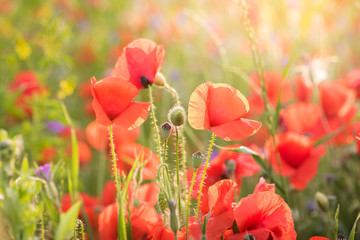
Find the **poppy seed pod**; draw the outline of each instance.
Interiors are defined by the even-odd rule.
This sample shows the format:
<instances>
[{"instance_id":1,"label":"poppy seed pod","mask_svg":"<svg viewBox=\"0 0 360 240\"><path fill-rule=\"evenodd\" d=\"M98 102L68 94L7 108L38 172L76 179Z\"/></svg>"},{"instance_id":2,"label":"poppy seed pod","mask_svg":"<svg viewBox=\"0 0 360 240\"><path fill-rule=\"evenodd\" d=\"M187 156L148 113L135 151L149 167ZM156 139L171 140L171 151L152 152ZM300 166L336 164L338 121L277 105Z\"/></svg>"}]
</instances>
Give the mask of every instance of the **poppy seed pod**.
<instances>
[{"instance_id":1,"label":"poppy seed pod","mask_svg":"<svg viewBox=\"0 0 360 240\"><path fill-rule=\"evenodd\" d=\"M166 81L166 79L164 75L160 72L158 72L155 77L155 79L154 83L156 86L163 87L165 85Z\"/></svg>"},{"instance_id":2,"label":"poppy seed pod","mask_svg":"<svg viewBox=\"0 0 360 240\"><path fill-rule=\"evenodd\" d=\"M175 126L180 126L184 124L185 120L185 111L182 107L178 106L177 106L173 108L169 111L169 119L171 123Z\"/></svg>"},{"instance_id":3,"label":"poppy seed pod","mask_svg":"<svg viewBox=\"0 0 360 240\"><path fill-rule=\"evenodd\" d=\"M193 167L196 169L198 169L202 164L205 157L204 156L199 150L198 152L197 152L192 155L192 159Z\"/></svg>"},{"instance_id":4,"label":"poppy seed pod","mask_svg":"<svg viewBox=\"0 0 360 240\"><path fill-rule=\"evenodd\" d=\"M320 192L316 192L315 197L315 199L318 205L321 209L321 210L326 211L329 209L329 201L325 194L324 194Z\"/></svg>"},{"instance_id":5,"label":"poppy seed pod","mask_svg":"<svg viewBox=\"0 0 360 240\"><path fill-rule=\"evenodd\" d=\"M165 122L165 123L161 125L161 135L162 137L165 141L168 140L171 135L172 131L172 127L173 128L171 124L169 122Z\"/></svg>"}]
</instances>

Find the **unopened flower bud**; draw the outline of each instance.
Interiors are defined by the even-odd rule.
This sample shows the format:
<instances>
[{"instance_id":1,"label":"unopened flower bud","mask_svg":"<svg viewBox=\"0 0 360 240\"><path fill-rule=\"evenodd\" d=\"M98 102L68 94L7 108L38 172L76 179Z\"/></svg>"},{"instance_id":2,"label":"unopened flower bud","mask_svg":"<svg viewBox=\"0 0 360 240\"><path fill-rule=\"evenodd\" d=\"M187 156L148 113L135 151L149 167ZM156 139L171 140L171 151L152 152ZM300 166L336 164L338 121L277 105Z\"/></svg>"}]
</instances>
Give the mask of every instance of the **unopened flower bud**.
<instances>
[{"instance_id":1,"label":"unopened flower bud","mask_svg":"<svg viewBox=\"0 0 360 240\"><path fill-rule=\"evenodd\" d=\"M329 202L328 198L324 194L320 192L316 192L315 197L315 199L318 205L323 211L327 211L329 208Z\"/></svg>"},{"instance_id":2,"label":"unopened flower bud","mask_svg":"<svg viewBox=\"0 0 360 240\"><path fill-rule=\"evenodd\" d=\"M179 227L178 226L178 219L176 215L176 210L174 201L171 199L170 201L169 199L170 216L170 226L174 233L177 233Z\"/></svg>"},{"instance_id":3,"label":"unopened flower bud","mask_svg":"<svg viewBox=\"0 0 360 240\"><path fill-rule=\"evenodd\" d=\"M168 139L171 135L173 126L168 122L165 122L165 123L161 125L161 135L164 140L168 140Z\"/></svg>"},{"instance_id":4,"label":"unopened flower bud","mask_svg":"<svg viewBox=\"0 0 360 240\"><path fill-rule=\"evenodd\" d=\"M202 165L204 159L204 155L199 151L195 153L192 156L192 163L194 168L197 169Z\"/></svg>"},{"instance_id":5,"label":"unopened flower bud","mask_svg":"<svg viewBox=\"0 0 360 240\"><path fill-rule=\"evenodd\" d=\"M244 236L244 240L255 240L255 238L252 234L248 234Z\"/></svg>"},{"instance_id":6,"label":"unopened flower bud","mask_svg":"<svg viewBox=\"0 0 360 240\"><path fill-rule=\"evenodd\" d=\"M162 73L158 72L155 77L154 85L155 84L157 86L161 87L165 85L166 79L164 75Z\"/></svg>"},{"instance_id":7,"label":"unopened flower bud","mask_svg":"<svg viewBox=\"0 0 360 240\"><path fill-rule=\"evenodd\" d=\"M171 123L175 126L180 126L184 124L185 120L185 111L182 107L178 106L172 108L169 113L169 119Z\"/></svg>"}]
</instances>

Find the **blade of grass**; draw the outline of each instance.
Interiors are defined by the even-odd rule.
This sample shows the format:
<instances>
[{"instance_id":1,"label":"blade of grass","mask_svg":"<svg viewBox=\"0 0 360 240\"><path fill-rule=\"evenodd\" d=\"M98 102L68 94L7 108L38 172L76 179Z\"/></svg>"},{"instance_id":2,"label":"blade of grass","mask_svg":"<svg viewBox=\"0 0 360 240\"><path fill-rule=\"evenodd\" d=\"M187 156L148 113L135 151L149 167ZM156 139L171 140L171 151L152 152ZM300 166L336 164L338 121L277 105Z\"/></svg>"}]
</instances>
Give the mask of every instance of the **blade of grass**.
<instances>
[{"instance_id":1,"label":"blade of grass","mask_svg":"<svg viewBox=\"0 0 360 240\"><path fill-rule=\"evenodd\" d=\"M348 240L354 240L355 238L355 233L357 225L357 224L360 218L360 211L355 221L349 236Z\"/></svg>"},{"instance_id":2,"label":"blade of grass","mask_svg":"<svg viewBox=\"0 0 360 240\"><path fill-rule=\"evenodd\" d=\"M70 166L70 176L71 182L69 182L69 191L71 195L72 202L75 202L76 196L77 198L78 188L79 168L79 159L78 144L77 140L74 126L66 108L65 104L62 102L60 102L65 118L67 123L71 128L71 136L72 152L72 156L71 161L68 166Z\"/></svg>"}]
</instances>

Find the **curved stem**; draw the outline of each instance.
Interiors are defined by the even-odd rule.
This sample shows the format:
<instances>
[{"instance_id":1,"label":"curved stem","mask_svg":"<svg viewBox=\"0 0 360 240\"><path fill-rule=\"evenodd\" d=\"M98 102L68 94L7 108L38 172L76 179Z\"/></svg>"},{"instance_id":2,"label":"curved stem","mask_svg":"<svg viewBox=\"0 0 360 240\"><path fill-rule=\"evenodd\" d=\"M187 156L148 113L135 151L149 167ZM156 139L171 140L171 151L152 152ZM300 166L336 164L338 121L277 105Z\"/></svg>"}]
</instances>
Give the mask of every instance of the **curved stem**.
<instances>
[{"instance_id":1,"label":"curved stem","mask_svg":"<svg viewBox=\"0 0 360 240\"><path fill-rule=\"evenodd\" d=\"M181 190L180 184L179 169L179 138L178 129L179 128L175 127L176 135L176 164L177 182L178 194L179 218L180 221L179 222L181 223Z\"/></svg>"},{"instance_id":2,"label":"curved stem","mask_svg":"<svg viewBox=\"0 0 360 240\"><path fill-rule=\"evenodd\" d=\"M213 132L210 144L208 151L207 157L206 161L202 178L200 186L199 197L198 195L197 210L196 209L197 216L199 211L200 206L200 202L201 198L203 185L205 178L207 168L211 153L212 147L215 139L215 135Z\"/></svg>"},{"instance_id":3,"label":"curved stem","mask_svg":"<svg viewBox=\"0 0 360 240\"><path fill-rule=\"evenodd\" d=\"M122 197L120 197L120 193L119 182L117 171L116 157L115 148L113 140L112 125L110 125L109 128L109 132L111 151L113 163L113 168L115 180L117 201L119 202L119 208L118 215L119 219L118 224L118 236L119 240L123 239L125 240L127 239L126 235L125 218L123 212L123 206Z\"/></svg>"},{"instance_id":4,"label":"curved stem","mask_svg":"<svg viewBox=\"0 0 360 240\"><path fill-rule=\"evenodd\" d=\"M161 147L160 132L159 128L157 124L157 120L155 114L155 107L152 94L152 88L150 85L149 90L150 107L150 111L153 125L154 125L154 129L156 138L157 146L158 155L160 159L160 162L163 163L163 161L161 158L161 152L162 154Z\"/></svg>"},{"instance_id":5,"label":"curved stem","mask_svg":"<svg viewBox=\"0 0 360 240\"><path fill-rule=\"evenodd\" d=\"M189 212L189 208L191 195L193 188L195 180L195 179L197 172L198 169L195 169L194 171L192 180L190 188L188 195L188 197L186 205L186 237L185 239L187 240L188 234L188 224Z\"/></svg>"}]
</instances>

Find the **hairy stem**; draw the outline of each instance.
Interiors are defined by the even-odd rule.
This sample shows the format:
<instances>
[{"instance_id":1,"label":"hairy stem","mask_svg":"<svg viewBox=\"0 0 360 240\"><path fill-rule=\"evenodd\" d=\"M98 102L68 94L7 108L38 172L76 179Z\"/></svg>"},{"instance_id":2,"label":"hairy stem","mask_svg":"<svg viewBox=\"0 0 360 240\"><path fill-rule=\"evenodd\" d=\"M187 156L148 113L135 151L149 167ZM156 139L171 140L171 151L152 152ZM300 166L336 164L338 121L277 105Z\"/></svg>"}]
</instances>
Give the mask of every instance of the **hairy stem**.
<instances>
[{"instance_id":1,"label":"hairy stem","mask_svg":"<svg viewBox=\"0 0 360 240\"><path fill-rule=\"evenodd\" d=\"M206 174L206 172L208 164L210 158L211 152L214 142L215 138L215 134L213 132L212 136L208 151L207 158L206 160L203 174L200 186L200 189L198 198L196 214L198 215L199 210L200 206L200 202L202 193L202 190Z\"/></svg>"},{"instance_id":2,"label":"hairy stem","mask_svg":"<svg viewBox=\"0 0 360 240\"><path fill-rule=\"evenodd\" d=\"M187 200L186 205L186 237L185 239L187 240L188 234L188 227L189 211L189 207L190 203L191 195L193 188L195 180L195 178L197 173L197 169L195 169L193 175L192 181L190 187Z\"/></svg>"},{"instance_id":3,"label":"hairy stem","mask_svg":"<svg viewBox=\"0 0 360 240\"><path fill-rule=\"evenodd\" d=\"M121 239L125 240L127 239L126 234L125 219L123 211L123 203L120 191L119 181L117 171L116 157L115 148L113 140L112 124L109 127L109 135L110 139L111 151L113 163L113 168L115 180L117 201L119 202L119 208L118 215L119 219L118 224L118 239L121 240Z\"/></svg>"}]
</instances>

